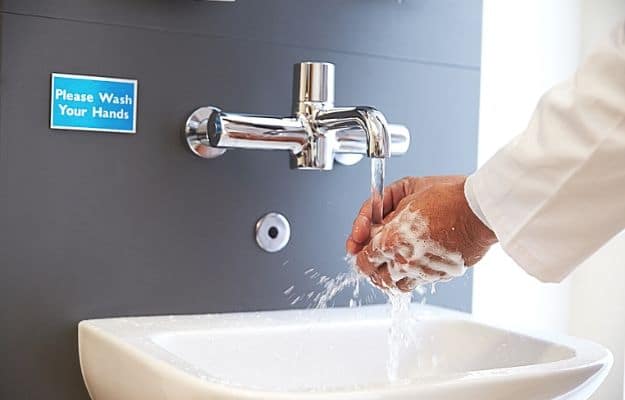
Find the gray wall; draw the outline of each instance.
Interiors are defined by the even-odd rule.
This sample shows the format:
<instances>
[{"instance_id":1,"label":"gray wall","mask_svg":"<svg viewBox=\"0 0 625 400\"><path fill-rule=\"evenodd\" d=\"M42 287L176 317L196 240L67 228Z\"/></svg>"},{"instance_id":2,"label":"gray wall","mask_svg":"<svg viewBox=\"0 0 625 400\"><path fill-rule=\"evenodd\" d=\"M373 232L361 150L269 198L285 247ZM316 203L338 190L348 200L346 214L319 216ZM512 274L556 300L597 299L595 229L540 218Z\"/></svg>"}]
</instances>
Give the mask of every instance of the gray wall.
<instances>
[{"instance_id":1,"label":"gray wall","mask_svg":"<svg viewBox=\"0 0 625 400\"><path fill-rule=\"evenodd\" d=\"M331 276L345 269L343 244L356 208L367 195L368 163L337 168L329 173L289 170L287 153L233 151L213 162L194 158L181 144L179 133L187 114L198 106L214 104L231 111L282 114L290 112L292 64L302 60L322 60L336 63L338 105L371 104L384 111L390 121L407 124L414 138L408 155L389 162L388 176L393 179L406 175L469 173L475 166L478 113L481 0L316 0L239 0L235 3L215 3L184 0L7 0L1 3L0 94L0 313L0 399L86 399L77 362L76 323L83 319L109 316L261 310L292 307L282 291L293 284L302 293L314 287L302 271L311 267ZM49 131L48 126L50 72L91 74L139 79L138 131L136 135L103 134ZM286 214L293 225L292 241L282 253L268 254L257 249L252 233L256 218L273 209ZM471 275L443 286L427 302L466 310L470 309Z\"/></svg>"}]
</instances>

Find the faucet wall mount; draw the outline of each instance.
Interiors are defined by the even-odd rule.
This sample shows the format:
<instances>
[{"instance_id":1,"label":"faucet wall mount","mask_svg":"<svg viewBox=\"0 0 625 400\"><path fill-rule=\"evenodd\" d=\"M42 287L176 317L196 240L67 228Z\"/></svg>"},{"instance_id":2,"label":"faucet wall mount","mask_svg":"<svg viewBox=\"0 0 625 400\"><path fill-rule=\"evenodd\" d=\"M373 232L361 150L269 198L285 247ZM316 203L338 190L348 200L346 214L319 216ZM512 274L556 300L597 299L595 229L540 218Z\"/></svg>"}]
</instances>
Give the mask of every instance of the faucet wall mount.
<instances>
[{"instance_id":1,"label":"faucet wall mount","mask_svg":"<svg viewBox=\"0 0 625 400\"><path fill-rule=\"evenodd\" d=\"M197 155L204 158L216 158L229 149L289 150L293 156L294 166L299 169L331 170L335 157L350 156L343 159L348 163L354 163L353 155L364 155L377 158L383 158L403 154L408 150L410 139L409 132L404 126L388 124L383 114L374 108L366 106L338 108L334 106L334 65L329 63L305 62L295 65L293 116L283 118L277 117L227 113L213 106L198 108L187 120L184 132L188 147Z\"/></svg>"}]
</instances>

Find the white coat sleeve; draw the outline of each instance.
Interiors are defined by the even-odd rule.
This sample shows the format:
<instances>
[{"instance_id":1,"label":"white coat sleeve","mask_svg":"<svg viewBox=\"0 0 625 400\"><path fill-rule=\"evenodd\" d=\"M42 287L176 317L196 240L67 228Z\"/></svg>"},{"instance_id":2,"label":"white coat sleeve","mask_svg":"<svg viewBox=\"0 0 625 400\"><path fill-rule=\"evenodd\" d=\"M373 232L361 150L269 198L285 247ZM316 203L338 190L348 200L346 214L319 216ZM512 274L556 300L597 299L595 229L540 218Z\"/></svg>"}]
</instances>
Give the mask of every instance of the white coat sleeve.
<instances>
[{"instance_id":1,"label":"white coat sleeve","mask_svg":"<svg viewBox=\"0 0 625 400\"><path fill-rule=\"evenodd\" d=\"M625 228L625 24L621 24L581 65L572 79L553 88L542 98L526 130L505 146L467 180L465 194L472 209L495 233L507 254L529 273L542 281L555 282L562 280L577 266L615 235Z\"/></svg>"}]
</instances>

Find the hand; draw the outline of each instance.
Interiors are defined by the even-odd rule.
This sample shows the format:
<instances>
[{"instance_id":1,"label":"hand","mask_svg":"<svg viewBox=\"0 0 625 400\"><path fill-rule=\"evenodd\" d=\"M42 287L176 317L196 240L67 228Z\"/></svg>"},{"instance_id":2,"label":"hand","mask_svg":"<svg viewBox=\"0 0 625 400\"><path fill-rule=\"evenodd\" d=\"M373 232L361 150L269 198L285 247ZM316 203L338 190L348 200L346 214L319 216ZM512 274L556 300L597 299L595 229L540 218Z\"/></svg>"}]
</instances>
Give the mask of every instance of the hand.
<instances>
[{"instance_id":1,"label":"hand","mask_svg":"<svg viewBox=\"0 0 625 400\"><path fill-rule=\"evenodd\" d=\"M384 220L382 225L371 227L371 201L365 202L360 210L346 244L347 252L356 256L356 263L361 272L369 277L373 283L384 289L410 291L421 284L450 279L463 273L465 266L471 266L478 262L497 239L493 232L481 222L471 210L464 195L465 176L444 176L446 177L403 178L384 189Z\"/></svg>"}]
</instances>

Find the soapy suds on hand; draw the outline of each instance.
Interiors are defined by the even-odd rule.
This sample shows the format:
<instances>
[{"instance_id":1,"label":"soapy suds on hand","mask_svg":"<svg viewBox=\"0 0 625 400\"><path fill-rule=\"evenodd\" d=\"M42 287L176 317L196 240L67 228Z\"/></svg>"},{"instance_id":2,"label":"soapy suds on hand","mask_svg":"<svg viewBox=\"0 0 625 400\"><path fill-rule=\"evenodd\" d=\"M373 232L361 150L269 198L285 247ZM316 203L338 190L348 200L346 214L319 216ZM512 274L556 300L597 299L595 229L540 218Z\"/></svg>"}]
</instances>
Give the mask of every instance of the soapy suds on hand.
<instances>
[{"instance_id":1,"label":"soapy suds on hand","mask_svg":"<svg viewBox=\"0 0 625 400\"><path fill-rule=\"evenodd\" d=\"M462 255L457 252L451 252L429 237L428 222L419 212L405 208L372 237L371 244L373 251L368 258L371 263L375 265L386 264L394 284L405 278L414 279L418 287L426 284L434 284L440 281L448 281L465 273L466 269Z\"/></svg>"}]
</instances>

